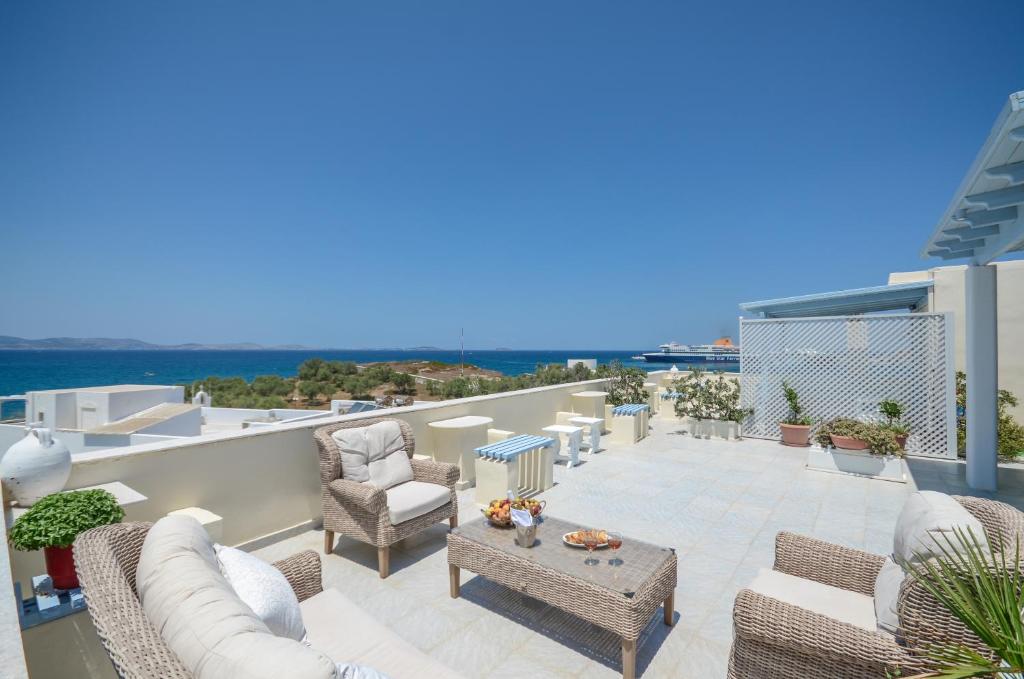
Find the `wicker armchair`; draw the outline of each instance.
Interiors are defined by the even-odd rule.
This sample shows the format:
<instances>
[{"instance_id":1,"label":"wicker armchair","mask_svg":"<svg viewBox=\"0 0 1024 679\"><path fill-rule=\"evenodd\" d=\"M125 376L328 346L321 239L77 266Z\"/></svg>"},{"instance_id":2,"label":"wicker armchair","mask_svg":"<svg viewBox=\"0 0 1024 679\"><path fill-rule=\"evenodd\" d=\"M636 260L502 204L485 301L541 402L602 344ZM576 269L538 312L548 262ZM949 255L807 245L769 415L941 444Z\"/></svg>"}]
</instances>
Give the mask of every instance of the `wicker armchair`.
<instances>
[{"instance_id":1,"label":"wicker armchair","mask_svg":"<svg viewBox=\"0 0 1024 679\"><path fill-rule=\"evenodd\" d=\"M411 428L406 422L392 418L369 418L338 423L319 428L315 431L314 436L319 450L323 515L325 534L324 550L327 555L333 553L335 532L375 546L378 550L378 568L381 579L388 577L390 545L412 536L441 521L448 520L452 529L458 524L458 508L455 485L459 477L459 470L457 465L413 458L415 442ZM343 428L364 427L375 423L390 420L399 424L416 481L447 486L450 494L449 502L424 514L395 525L391 523L385 491L374 486L345 479L342 475L341 452L331 434Z\"/></svg>"},{"instance_id":2,"label":"wicker armchair","mask_svg":"<svg viewBox=\"0 0 1024 679\"><path fill-rule=\"evenodd\" d=\"M136 569L143 543L152 524L136 522L110 525L89 530L78 536L73 546L77 573L92 621L118 675L124 679L187 679L192 676L168 647L145 615L136 591ZM285 575L301 602L322 591L321 567L318 555L310 549L273 564Z\"/></svg>"},{"instance_id":3,"label":"wicker armchair","mask_svg":"<svg viewBox=\"0 0 1024 679\"><path fill-rule=\"evenodd\" d=\"M960 642L987 654L991 651L918 584L908 577L901 587L897 606L904 643L900 645L892 635L872 632L746 589L739 591L734 606L734 637L727 674L730 679L833 677L838 679L869 678L876 679L917 673L928 669L927 660L914 651L932 644ZM873 597L876 577L885 557L782 531L776 538L775 571ZM990 543L1001 549L1013 550L1015 542L1024 536L1024 514L1001 502L968 497L954 498L982 523Z\"/></svg>"}]
</instances>

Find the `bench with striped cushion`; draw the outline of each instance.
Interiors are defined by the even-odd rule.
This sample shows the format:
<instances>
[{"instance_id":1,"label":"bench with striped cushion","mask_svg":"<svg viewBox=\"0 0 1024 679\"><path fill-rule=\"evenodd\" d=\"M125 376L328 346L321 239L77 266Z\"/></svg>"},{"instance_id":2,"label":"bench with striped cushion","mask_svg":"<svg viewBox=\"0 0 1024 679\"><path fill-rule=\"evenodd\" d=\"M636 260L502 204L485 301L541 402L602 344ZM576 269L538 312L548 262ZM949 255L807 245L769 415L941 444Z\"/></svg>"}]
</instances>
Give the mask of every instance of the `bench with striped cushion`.
<instances>
[{"instance_id":1,"label":"bench with striped cushion","mask_svg":"<svg viewBox=\"0 0 1024 679\"><path fill-rule=\"evenodd\" d=\"M620 416L633 416L645 411L648 411L650 407L648 404L624 404L612 408L613 415Z\"/></svg>"},{"instance_id":2,"label":"bench with striped cushion","mask_svg":"<svg viewBox=\"0 0 1024 679\"><path fill-rule=\"evenodd\" d=\"M476 454L482 458L509 462L515 459L520 455L539 448L545 448L553 446L555 442L552 438L543 436L522 434L495 443L480 447L475 449Z\"/></svg>"},{"instance_id":3,"label":"bench with striped cushion","mask_svg":"<svg viewBox=\"0 0 1024 679\"><path fill-rule=\"evenodd\" d=\"M475 448L476 496L477 503L485 505L491 500L503 498L510 492L514 494L533 494L549 489L553 484L553 469L555 440L549 437L523 434L490 444Z\"/></svg>"}]
</instances>

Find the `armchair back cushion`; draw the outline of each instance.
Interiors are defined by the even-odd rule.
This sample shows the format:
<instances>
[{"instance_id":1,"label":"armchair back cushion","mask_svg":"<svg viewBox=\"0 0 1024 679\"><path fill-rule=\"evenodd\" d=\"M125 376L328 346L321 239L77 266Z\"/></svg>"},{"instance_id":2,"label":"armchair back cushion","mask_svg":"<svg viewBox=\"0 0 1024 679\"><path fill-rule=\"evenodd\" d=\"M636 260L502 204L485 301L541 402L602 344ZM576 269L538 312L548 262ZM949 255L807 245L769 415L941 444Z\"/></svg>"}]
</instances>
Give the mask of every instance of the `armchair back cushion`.
<instances>
[{"instance_id":1,"label":"armchair back cushion","mask_svg":"<svg viewBox=\"0 0 1024 679\"><path fill-rule=\"evenodd\" d=\"M943 548L952 549L956 544L956 530L971 531L983 549L987 549L986 533L981 522L951 496L933 491L918 491L909 496L897 520L894 537L893 554L887 558L875 581L874 603L879 629L895 634L899 632L900 623L897 611L902 584L907 575L901 565L902 561L916 563L941 556ZM948 540L954 541L951 547Z\"/></svg>"},{"instance_id":2,"label":"armchair back cushion","mask_svg":"<svg viewBox=\"0 0 1024 679\"><path fill-rule=\"evenodd\" d=\"M331 434L340 451L343 478L360 483L366 483L385 489L413 480L414 476L399 423L393 420L385 420L367 426L338 429Z\"/></svg>"},{"instance_id":3,"label":"armchair back cushion","mask_svg":"<svg viewBox=\"0 0 1024 679\"><path fill-rule=\"evenodd\" d=\"M136 573L137 590L145 614L167 645L196 679L279 679L286 676L299 676L314 679L334 679L337 667L327 656L292 639L275 636L252 610L242 602L220 571L213 544L206 532L194 518L183 516L168 516L153 525L143 543Z\"/></svg>"},{"instance_id":4,"label":"armchair back cushion","mask_svg":"<svg viewBox=\"0 0 1024 679\"><path fill-rule=\"evenodd\" d=\"M950 549L946 539L955 539L955 529L971 530L983 548L987 548L986 536L982 523L951 496L934 491L918 491L909 496L896 523L893 554L897 562L901 560L913 563L940 556L943 548Z\"/></svg>"}]
</instances>

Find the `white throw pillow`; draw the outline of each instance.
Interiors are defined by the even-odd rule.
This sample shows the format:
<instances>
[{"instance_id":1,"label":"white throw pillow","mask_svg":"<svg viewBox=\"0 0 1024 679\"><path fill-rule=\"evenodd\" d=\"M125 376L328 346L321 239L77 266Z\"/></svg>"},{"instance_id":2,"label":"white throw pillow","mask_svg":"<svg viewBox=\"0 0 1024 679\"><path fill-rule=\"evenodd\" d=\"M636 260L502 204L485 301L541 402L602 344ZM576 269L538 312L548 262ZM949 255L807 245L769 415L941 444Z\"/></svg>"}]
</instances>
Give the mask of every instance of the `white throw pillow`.
<instances>
[{"instance_id":1,"label":"white throw pillow","mask_svg":"<svg viewBox=\"0 0 1024 679\"><path fill-rule=\"evenodd\" d=\"M384 489L413 480L414 474L407 454L404 448L404 440L398 423L394 421L384 421L363 427L340 429L333 433L332 437L339 447L341 452L342 474L345 479L368 484Z\"/></svg>"},{"instance_id":2,"label":"white throw pillow","mask_svg":"<svg viewBox=\"0 0 1024 679\"><path fill-rule=\"evenodd\" d=\"M965 531L970 530L985 551L989 548L982 524L951 496L934 491L918 491L909 496L896 523L893 555L897 561L902 560L913 563L940 556L943 548L950 549L947 538L956 542L955 527Z\"/></svg>"},{"instance_id":3,"label":"white throw pillow","mask_svg":"<svg viewBox=\"0 0 1024 679\"><path fill-rule=\"evenodd\" d=\"M372 668L366 666L340 662L337 665L337 672L336 679L390 679L388 676Z\"/></svg>"},{"instance_id":4,"label":"white throw pillow","mask_svg":"<svg viewBox=\"0 0 1024 679\"><path fill-rule=\"evenodd\" d=\"M284 575L276 568L257 557L237 549L220 545L214 545L221 572L238 596L267 626L274 635L302 641L306 634L297 597Z\"/></svg>"},{"instance_id":5,"label":"white throw pillow","mask_svg":"<svg viewBox=\"0 0 1024 679\"><path fill-rule=\"evenodd\" d=\"M876 578L874 593L874 602L876 619L879 631L887 632L895 635L899 633L899 619L897 609L898 600L901 586L906 575L901 566L893 560L892 556L888 556L885 561Z\"/></svg>"}]
</instances>

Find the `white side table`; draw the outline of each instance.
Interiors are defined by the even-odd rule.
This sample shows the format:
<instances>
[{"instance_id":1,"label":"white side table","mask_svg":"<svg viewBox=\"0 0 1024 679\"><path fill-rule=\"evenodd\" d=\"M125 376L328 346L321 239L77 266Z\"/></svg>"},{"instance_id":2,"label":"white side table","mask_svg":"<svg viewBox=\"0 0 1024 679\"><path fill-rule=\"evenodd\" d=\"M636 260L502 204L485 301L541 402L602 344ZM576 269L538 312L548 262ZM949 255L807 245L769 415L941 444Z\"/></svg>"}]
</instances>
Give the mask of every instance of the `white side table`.
<instances>
[{"instance_id":1,"label":"white side table","mask_svg":"<svg viewBox=\"0 0 1024 679\"><path fill-rule=\"evenodd\" d=\"M573 425L585 428L588 432L586 445L588 446L587 451L588 459L590 454L600 449L600 443L601 433L604 426L604 418L576 416L569 419L569 423Z\"/></svg>"},{"instance_id":2,"label":"white side table","mask_svg":"<svg viewBox=\"0 0 1024 679\"><path fill-rule=\"evenodd\" d=\"M475 485L475 449L488 444L488 428L493 422L493 418L480 416L465 416L427 423L432 434L433 444L433 460L441 462L445 462L458 465L460 470L460 477L455 490L463 490Z\"/></svg>"},{"instance_id":3,"label":"white side table","mask_svg":"<svg viewBox=\"0 0 1024 679\"><path fill-rule=\"evenodd\" d=\"M561 425L553 425L543 428L543 432L552 435L556 442L556 448L554 456L555 461L566 461L569 469L579 464L579 453L582 441L583 428L579 426ZM566 436L567 454L565 455L560 454L559 449L561 445L561 436Z\"/></svg>"}]
</instances>

